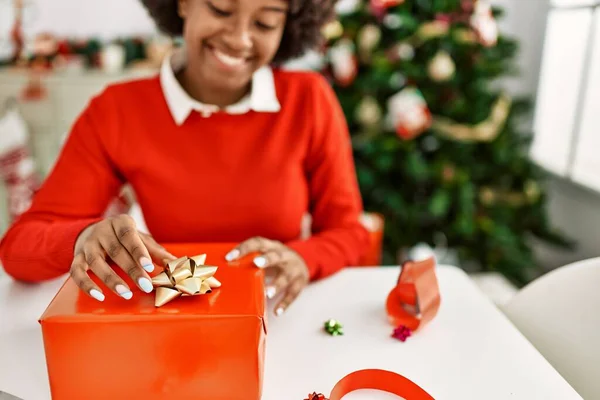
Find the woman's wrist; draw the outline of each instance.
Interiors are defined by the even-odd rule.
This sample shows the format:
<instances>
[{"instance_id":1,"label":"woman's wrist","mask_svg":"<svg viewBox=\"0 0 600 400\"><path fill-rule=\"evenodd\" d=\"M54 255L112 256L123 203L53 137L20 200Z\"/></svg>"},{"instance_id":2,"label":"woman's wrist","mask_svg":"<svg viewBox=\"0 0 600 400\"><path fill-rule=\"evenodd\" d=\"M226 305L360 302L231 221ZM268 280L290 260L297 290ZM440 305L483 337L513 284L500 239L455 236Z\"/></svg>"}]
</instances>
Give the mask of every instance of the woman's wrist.
<instances>
[{"instance_id":1,"label":"woman's wrist","mask_svg":"<svg viewBox=\"0 0 600 400\"><path fill-rule=\"evenodd\" d=\"M77 254L82 245L85 241L85 240L98 222L94 222L84 227L81 231L77 236L74 243L73 251L74 255Z\"/></svg>"}]
</instances>

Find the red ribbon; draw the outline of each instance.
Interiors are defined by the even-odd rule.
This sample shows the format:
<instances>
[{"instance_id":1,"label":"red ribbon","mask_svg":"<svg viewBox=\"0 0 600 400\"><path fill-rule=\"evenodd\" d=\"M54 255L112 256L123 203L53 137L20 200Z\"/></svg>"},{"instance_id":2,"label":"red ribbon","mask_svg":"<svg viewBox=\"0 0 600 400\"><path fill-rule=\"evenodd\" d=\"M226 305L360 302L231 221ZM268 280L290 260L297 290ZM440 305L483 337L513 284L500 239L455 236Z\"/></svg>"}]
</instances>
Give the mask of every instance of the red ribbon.
<instances>
[{"instance_id":1,"label":"red ribbon","mask_svg":"<svg viewBox=\"0 0 600 400\"><path fill-rule=\"evenodd\" d=\"M403 264L401 272L396 286L390 293L387 298L386 307L390 321L395 327L403 325L414 331L423 326L433 319L439 310L440 302L440 295L438 283L435 271L435 261L432 257L428 259L420 262L409 261Z\"/></svg>"},{"instance_id":2,"label":"red ribbon","mask_svg":"<svg viewBox=\"0 0 600 400\"><path fill-rule=\"evenodd\" d=\"M397 284L388 295L386 307L390 322L396 327L402 325L413 331L421 328L435 317L439 309L440 303L440 296L438 283L435 271L435 262L433 258L418 262L410 261L403 264ZM308 396L308 400L340 400L347 394L359 389L373 389L395 394L406 400L435 400L432 396L416 384L403 376L389 371L374 369L367 369L351 373L338 382L327 399L321 394L314 393Z\"/></svg>"},{"instance_id":3,"label":"red ribbon","mask_svg":"<svg viewBox=\"0 0 600 400\"><path fill-rule=\"evenodd\" d=\"M354 391L364 389L374 389L397 395L406 400L436 400L415 383L401 375L386 370L370 369L365 369L351 373L338 382L333 389L329 398L325 398L323 394L314 393L309 395L307 400L340 400L346 395Z\"/></svg>"},{"instance_id":4,"label":"red ribbon","mask_svg":"<svg viewBox=\"0 0 600 400\"><path fill-rule=\"evenodd\" d=\"M389 371L372 369L358 371L351 373L338 382L332 391L328 400L340 400L346 395L354 391L362 389L374 389L398 395L406 400L434 400L434 398L412 381L398 374ZM313 394L309 399L325 399L322 395Z\"/></svg>"}]
</instances>

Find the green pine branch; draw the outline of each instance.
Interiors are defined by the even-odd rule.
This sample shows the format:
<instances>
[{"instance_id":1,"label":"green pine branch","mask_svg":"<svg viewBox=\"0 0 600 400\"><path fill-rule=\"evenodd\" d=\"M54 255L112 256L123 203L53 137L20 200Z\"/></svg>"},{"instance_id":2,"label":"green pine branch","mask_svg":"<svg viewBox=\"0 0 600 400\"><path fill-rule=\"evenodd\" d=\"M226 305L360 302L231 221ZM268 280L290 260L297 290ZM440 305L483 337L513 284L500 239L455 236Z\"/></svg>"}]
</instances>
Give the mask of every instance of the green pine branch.
<instances>
[{"instance_id":1,"label":"green pine branch","mask_svg":"<svg viewBox=\"0 0 600 400\"><path fill-rule=\"evenodd\" d=\"M329 46L336 46L341 39L351 39L357 47L358 75L348 88L332 82L351 130L358 179L366 210L382 213L385 217L384 248L384 264L397 264L399 252L422 242L434 245L442 234L450 247L458 253L462 265L476 265L482 270L500 272L516 283L524 284L538 273L533 247L536 240L570 250L575 244L555 229L549 220L544 172L532 162L528 153L533 134L522 131L523 122L531 117L532 100L528 98L513 99L509 115L497 137L492 142L467 142L451 140L430 129L413 140L400 139L384 118L374 126L366 126L358 117L357 111L366 97L374 98L382 114L387 115L388 99L407 86L417 87L421 92L431 113L469 126L488 120L493 105L502 92L497 79L519 73L513 63L520 47L514 39L500 34L496 46L489 47L462 39L471 28L462 8L462 0L408 0L386 11L400 22L390 25L389 19L374 16L365 1L355 12L339 17L345 31L341 37L330 39ZM441 50L451 55L456 68L455 76L444 82L434 82L429 73L428 64ZM446 34L415 43L414 39L422 27L440 16L453 20ZM368 51L360 48L360 35L365 25L376 25L382 34L379 43ZM395 48L404 42L414 46L414 56L402 59ZM498 19L503 11L495 7L494 14Z\"/></svg>"}]
</instances>

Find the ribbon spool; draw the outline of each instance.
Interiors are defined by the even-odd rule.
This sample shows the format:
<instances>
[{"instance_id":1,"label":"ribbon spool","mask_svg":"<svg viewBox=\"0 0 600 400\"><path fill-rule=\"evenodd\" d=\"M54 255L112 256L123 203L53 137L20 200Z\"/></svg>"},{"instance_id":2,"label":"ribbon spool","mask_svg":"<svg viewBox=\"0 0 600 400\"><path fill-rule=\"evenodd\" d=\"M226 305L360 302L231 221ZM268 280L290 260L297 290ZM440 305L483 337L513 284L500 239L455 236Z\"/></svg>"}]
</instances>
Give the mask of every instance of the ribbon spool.
<instances>
[{"instance_id":1,"label":"ribbon spool","mask_svg":"<svg viewBox=\"0 0 600 400\"><path fill-rule=\"evenodd\" d=\"M435 271L435 258L429 258L425 260L417 262L413 261L408 261L403 264L399 278L396 286L389 294L386 303L387 312L391 323L395 326L403 325L414 331L420 328L433 319L439 310L440 302L440 296L439 287Z\"/></svg>"}]
</instances>

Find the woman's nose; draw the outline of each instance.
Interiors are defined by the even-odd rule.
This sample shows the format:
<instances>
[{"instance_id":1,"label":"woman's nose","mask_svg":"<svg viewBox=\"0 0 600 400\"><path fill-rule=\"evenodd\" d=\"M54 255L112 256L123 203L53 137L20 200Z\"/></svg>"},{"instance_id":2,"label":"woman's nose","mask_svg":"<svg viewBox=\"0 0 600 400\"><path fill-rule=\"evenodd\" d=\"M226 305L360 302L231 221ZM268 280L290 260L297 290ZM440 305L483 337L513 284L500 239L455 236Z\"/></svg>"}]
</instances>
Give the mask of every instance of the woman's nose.
<instances>
[{"instance_id":1,"label":"woman's nose","mask_svg":"<svg viewBox=\"0 0 600 400\"><path fill-rule=\"evenodd\" d=\"M249 27L249 23L238 19L231 24L228 28L226 33L224 37L225 44L232 50L241 53L249 51L252 47L252 42L251 33Z\"/></svg>"}]
</instances>

